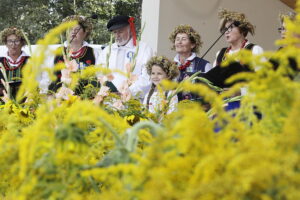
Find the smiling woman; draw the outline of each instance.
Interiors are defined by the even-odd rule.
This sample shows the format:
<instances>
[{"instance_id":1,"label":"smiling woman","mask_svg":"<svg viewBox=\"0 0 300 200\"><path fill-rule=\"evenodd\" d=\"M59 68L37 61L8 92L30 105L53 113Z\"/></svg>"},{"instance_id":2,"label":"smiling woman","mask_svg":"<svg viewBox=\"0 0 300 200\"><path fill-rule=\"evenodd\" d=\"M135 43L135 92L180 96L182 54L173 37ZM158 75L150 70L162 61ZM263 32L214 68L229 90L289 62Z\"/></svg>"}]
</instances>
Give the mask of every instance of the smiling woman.
<instances>
[{"instance_id":1,"label":"smiling woman","mask_svg":"<svg viewBox=\"0 0 300 200\"><path fill-rule=\"evenodd\" d=\"M204 73L208 71L212 68L210 63L208 61L198 57L197 54L202 44L201 38L199 34L189 25L178 25L171 34L169 38L173 45L172 50L175 50L177 54L174 59L177 64L180 71L180 75L177 80L180 82L189 77L193 74L199 71ZM192 99L196 98L196 96L188 93L186 94L178 93L179 100L188 99Z\"/></svg>"},{"instance_id":2,"label":"smiling woman","mask_svg":"<svg viewBox=\"0 0 300 200\"><path fill-rule=\"evenodd\" d=\"M13 27L11 28L7 28L2 31L1 34L2 43L5 44L8 50L6 55L4 57L0 57L0 63L4 66L4 70L5 71L1 70L0 78L4 80L7 83L0 83L0 96L3 96L7 94L10 98L15 97L19 87L21 83L21 70L27 61L29 57L26 53L21 50L26 43L24 36L21 30L17 28Z\"/></svg>"}]
</instances>

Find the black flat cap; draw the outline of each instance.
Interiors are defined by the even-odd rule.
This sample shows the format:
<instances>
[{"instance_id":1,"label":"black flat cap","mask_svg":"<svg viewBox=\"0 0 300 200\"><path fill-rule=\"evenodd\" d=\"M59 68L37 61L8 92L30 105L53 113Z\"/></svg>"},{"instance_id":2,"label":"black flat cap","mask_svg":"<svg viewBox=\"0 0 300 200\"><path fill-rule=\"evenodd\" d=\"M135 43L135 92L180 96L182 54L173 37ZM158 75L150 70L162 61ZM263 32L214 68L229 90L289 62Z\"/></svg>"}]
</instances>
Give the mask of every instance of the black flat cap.
<instances>
[{"instance_id":1,"label":"black flat cap","mask_svg":"<svg viewBox=\"0 0 300 200\"><path fill-rule=\"evenodd\" d=\"M107 24L107 29L110 31L114 31L114 30L122 28L128 25L129 25L128 19L129 21L129 16L116 16L114 17L110 20L109 21Z\"/></svg>"}]
</instances>

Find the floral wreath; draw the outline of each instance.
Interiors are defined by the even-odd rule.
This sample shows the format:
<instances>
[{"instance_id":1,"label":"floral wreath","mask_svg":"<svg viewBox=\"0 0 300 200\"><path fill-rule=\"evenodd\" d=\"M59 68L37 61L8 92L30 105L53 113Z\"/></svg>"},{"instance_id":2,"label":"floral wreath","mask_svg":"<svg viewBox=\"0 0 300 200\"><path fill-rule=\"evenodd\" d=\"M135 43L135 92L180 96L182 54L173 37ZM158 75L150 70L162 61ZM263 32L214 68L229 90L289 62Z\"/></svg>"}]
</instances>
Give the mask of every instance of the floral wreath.
<instances>
[{"instance_id":1,"label":"floral wreath","mask_svg":"<svg viewBox=\"0 0 300 200\"><path fill-rule=\"evenodd\" d=\"M296 17L296 13L294 12L289 12L286 14L280 13L279 16L279 20L282 25L285 19L290 19L288 20L294 21Z\"/></svg>"},{"instance_id":2,"label":"floral wreath","mask_svg":"<svg viewBox=\"0 0 300 200\"><path fill-rule=\"evenodd\" d=\"M167 75L169 80L171 80L178 76L179 75L179 71L177 65L173 62L170 61L167 57L163 56L154 56L148 61L146 65L147 72L150 76L151 74L151 73L153 65L157 65L160 66Z\"/></svg>"},{"instance_id":3,"label":"floral wreath","mask_svg":"<svg viewBox=\"0 0 300 200\"><path fill-rule=\"evenodd\" d=\"M200 35L189 25L180 25L176 27L171 34L170 33L169 39L173 44L172 48L170 49L175 50L175 40L178 33L186 33L189 37L190 41L194 44L195 44L195 46L192 50L192 52L199 53L199 50L201 46L202 48L202 43Z\"/></svg>"},{"instance_id":4,"label":"floral wreath","mask_svg":"<svg viewBox=\"0 0 300 200\"><path fill-rule=\"evenodd\" d=\"M15 35L19 38L20 38L23 47L26 43L25 37L21 29L14 27L10 27L5 29L1 32L1 40L3 44L6 44L7 40L7 37L11 35Z\"/></svg>"},{"instance_id":5,"label":"floral wreath","mask_svg":"<svg viewBox=\"0 0 300 200\"><path fill-rule=\"evenodd\" d=\"M240 22L240 23L239 27L242 29L246 30L246 31L251 33L251 35L254 35L255 31L254 32L255 26L250 23L247 19L244 13L241 13L233 11L229 11L226 9L221 9L218 14L219 18L221 19L220 24L220 31L221 31L225 28L225 24L229 21L235 22L234 21Z\"/></svg>"},{"instance_id":6,"label":"floral wreath","mask_svg":"<svg viewBox=\"0 0 300 200\"><path fill-rule=\"evenodd\" d=\"M83 28L87 35L86 36L87 39L90 35L92 31L93 27L93 25L90 19L91 18L87 18L83 16L77 15L72 15L70 16L69 16L64 19L63 18L63 22L73 21L77 21L79 25Z\"/></svg>"}]
</instances>

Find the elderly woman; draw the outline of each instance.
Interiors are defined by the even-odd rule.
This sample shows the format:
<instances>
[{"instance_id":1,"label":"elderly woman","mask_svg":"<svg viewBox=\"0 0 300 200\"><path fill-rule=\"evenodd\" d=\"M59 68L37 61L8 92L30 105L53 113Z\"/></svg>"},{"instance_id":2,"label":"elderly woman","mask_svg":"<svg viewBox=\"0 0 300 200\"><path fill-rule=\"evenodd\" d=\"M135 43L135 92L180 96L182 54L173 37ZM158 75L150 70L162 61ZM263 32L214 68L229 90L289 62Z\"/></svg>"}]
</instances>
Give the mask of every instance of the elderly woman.
<instances>
[{"instance_id":1,"label":"elderly woman","mask_svg":"<svg viewBox=\"0 0 300 200\"><path fill-rule=\"evenodd\" d=\"M0 62L3 66L6 74L7 80L4 80L4 77L1 70L0 74L0 78L9 83L11 94L7 94L12 96L10 97L15 97L19 87L21 83L21 72L22 68L26 63L29 57L26 53L22 51L22 47L26 44L26 41L22 32L20 29L13 27L9 28L7 28L2 31L1 34L2 43L5 44L8 50L6 55L4 57L0 57ZM1 81L0 86L0 95L3 96L5 88Z\"/></svg>"},{"instance_id":2,"label":"elderly woman","mask_svg":"<svg viewBox=\"0 0 300 200\"><path fill-rule=\"evenodd\" d=\"M65 56L55 56L54 63L56 64L60 62L65 62L68 70L72 72L83 70L85 67L96 64L98 59L99 55L98 51L88 46L88 44L85 40L88 38L91 33L93 26L89 18L82 16L77 15L73 15L64 19L63 22L73 21L77 21L79 24L74 27L68 31L67 36L69 36L68 40L64 42L64 46ZM56 72L57 77L57 81L53 83L49 86L49 90L56 91L61 85L61 78L62 74L60 70L59 72ZM80 85L82 86L82 81ZM86 83L83 84L86 85Z\"/></svg>"},{"instance_id":3,"label":"elderly woman","mask_svg":"<svg viewBox=\"0 0 300 200\"><path fill-rule=\"evenodd\" d=\"M249 42L246 38L249 32L254 36L254 27L246 18L245 14L226 10L224 9L219 12L219 16L221 20L220 23L220 32L224 34L225 39L228 44L228 47L223 48L219 51L217 53L216 59L214 63L214 68L210 72L203 75L201 75L211 81L215 85L224 88L231 86L231 84L226 84L225 80L231 76L237 73L247 71L251 70L246 66L241 65L239 62L233 63L227 67L220 67L221 62L226 59L226 55L230 55L231 54L236 53L242 49L247 49L253 52L251 54L259 54L263 53L263 49L259 46Z\"/></svg>"},{"instance_id":4,"label":"elderly woman","mask_svg":"<svg viewBox=\"0 0 300 200\"><path fill-rule=\"evenodd\" d=\"M211 64L206 60L199 58L197 55L202 44L200 35L189 25L178 25L171 34L169 38L173 45L172 50L175 50L177 54L174 59L177 64L180 71L180 76L179 74L178 81L180 82L195 73L200 71L200 72L204 73L208 71L212 68ZM186 99L190 99L195 98L190 94L186 93L184 94L179 94L179 100Z\"/></svg>"}]
</instances>

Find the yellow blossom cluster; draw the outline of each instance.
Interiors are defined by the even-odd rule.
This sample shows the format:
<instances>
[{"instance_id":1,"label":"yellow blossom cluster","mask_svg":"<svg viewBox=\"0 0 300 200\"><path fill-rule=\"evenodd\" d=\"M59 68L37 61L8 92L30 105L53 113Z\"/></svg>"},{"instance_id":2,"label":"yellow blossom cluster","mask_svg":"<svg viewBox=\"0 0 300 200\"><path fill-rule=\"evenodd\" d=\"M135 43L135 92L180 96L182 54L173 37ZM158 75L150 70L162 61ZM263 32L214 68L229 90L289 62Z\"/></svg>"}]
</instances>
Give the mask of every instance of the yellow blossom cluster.
<instances>
[{"instance_id":1,"label":"yellow blossom cluster","mask_svg":"<svg viewBox=\"0 0 300 200\"><path fill-rule=\"evenodd\" d=\"M297 78L299 67L295 69L291 67L291 63L300 63L299 50L295 36L300 30L295 24L300 23L298 14L294 22L287 21L287 38L277 42L286 47L276 52L267 52L262 55L253 56L248 50L242 51L227 58L224 65L237 60L256 71L241 73L232 77L226 81L246 80L219 94L203 83L194 85L187 80L180 83L162 82L161 90L191 91L199 95L212 107L208 113L197 103L184 101L178 105L178 110L171 114L158 118L154 115L150 115L138 101L131 99L124 103L124 109L113 108L113 101L120 100L118 94L108 94L100 104L71 95L65 100L48 98L38 93L37 85L34 81L42 69L44 57L52 53L47 47L50 41L57 40L60 33L75 25L71 22L64 24L51 31L44 39L39 41L41 49L34 54L24 69L24 80L19 94L19 99L26 95L26 102L17 103L10 101L0 106L0 199L80 199L85 200L104 199L115 200L125 199L160 200L171 199L175 200L222 199L249 199L260 200L283 199L291 200L300 199L300 124L298 120L300 116L300 83ZM224 100L236 93L242 87L248 87L248 93L241 100L240 108L229 112L224 111ZM105 69L90 67L77 78L90 77L99 72L108 73Z\"/></svg>"}]
</instances>

